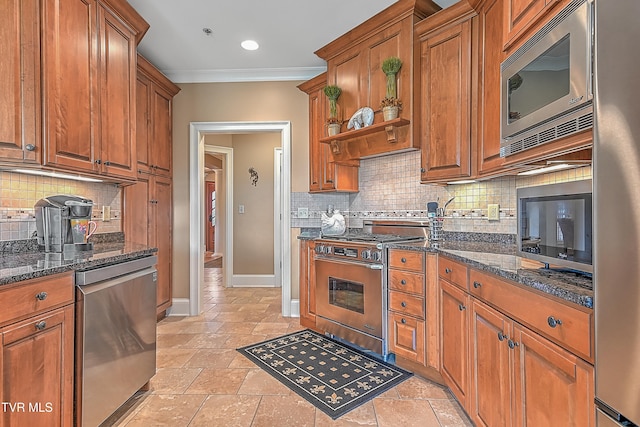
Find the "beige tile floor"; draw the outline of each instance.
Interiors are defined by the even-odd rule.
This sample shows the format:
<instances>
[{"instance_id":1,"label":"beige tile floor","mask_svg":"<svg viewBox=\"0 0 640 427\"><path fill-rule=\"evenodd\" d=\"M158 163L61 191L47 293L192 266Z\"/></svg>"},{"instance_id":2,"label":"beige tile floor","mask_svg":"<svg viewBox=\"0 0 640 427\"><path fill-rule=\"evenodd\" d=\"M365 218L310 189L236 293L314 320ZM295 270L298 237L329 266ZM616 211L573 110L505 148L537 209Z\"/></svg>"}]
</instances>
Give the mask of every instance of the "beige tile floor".
<instances>
[{"instance_id":1,"label":"beige tile floor","mask_svg":"<svg viewBox=\"0 0 640 427\"><path fill-rule=\"evenodd\" d=\"M205 271L206 284L204 313L197 317L168 317L158 324L157 372L150 382L150 391L140 394L134 404L130 403L119 419L107 424L120 427L155 426L243 426L262 427L285 426L348 426L457 427L473 426L448 390L417 377L411 378L335 421L264 372L234 349L301 329L297 318L282 318L279 289L265 288L224 288L221 283L221 269L208 267Z\"/></svg>"}]
</instances>

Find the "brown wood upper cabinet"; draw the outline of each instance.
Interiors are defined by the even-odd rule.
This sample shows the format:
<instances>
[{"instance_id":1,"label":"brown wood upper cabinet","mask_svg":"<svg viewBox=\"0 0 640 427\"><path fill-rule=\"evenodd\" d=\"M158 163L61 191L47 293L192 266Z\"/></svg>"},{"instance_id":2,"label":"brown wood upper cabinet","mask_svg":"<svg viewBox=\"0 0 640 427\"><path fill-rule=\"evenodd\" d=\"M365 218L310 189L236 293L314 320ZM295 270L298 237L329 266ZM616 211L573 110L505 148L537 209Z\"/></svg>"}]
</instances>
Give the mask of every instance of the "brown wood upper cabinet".
<instances>
[{"instance_id":1,"label":"brown wood upper cabinet","mask_svg":"<svg viewBox=\"0 0 640 427\"><path fill-rule=\"evenodd\" d=\"M333 160L344 161L418 148L419 141L413 137L413 131L410 125L414 112L412 95L414 82L413 53L413 25L441 9L430 0L400 0L339 38L315 52L321 58L327 60L327 83L333 85L338 85L343 92L338 100L338 116L345 121L339 138L322 141L331 145ZM398 88L398 97L403 103L399 121L385 126L379 104L386 95L386 77L381 68L382 60L392 56L398 57L404 62L397 76ZM367 132L347 130L346 122L359 108L370 106L375 112L374 123Z\"/></svg>"},{"instance_id":2,"label":"brown wood upper cabinet","mask_svg":"<svg viewBox=\"0 0 640 427\"><path fill-rule=\"evenodd\" d=\"M418 139L421 147L421 182L438 182L470 177L474 173L471 160L472 140L471 124L472 116L472 20L477 14L467 2L463 1L415 25L416 47L416 76L414 91L414 102L419 112L419 118L413 121L414 137Z\"/></svg>"},{"instance_id":3,"label":"brown wood upper cabinet","mask_svg":"<svg viewBox=\"0 0 640 427\"><path fill-rule=\"evenodd\" d=\"M136 46L140 36L148 28L148 24L124 1L71 0L63 2L44 0L42 4L42 86L44 113L44 165L135 181L136 175L135 118Z\"/></svg>"},{"instance_id":4,"label":"brown wood upper cabinet","mask_svg":"<svg viewBox=\"0 0 640 427\"><path fill-rule=\"evenodd\" d=\"M503 32L504 46L505 50L511 50L516 42L517 43L528 30L535 26L557 5L562 2L567 3L565 0L504 0L504 17Z\"/></svg>"},{"instance_id":5,"label":"brown wood upper cabinet","mask_svg":"<svg viewBox=\"0 0 640 427\"><path fill-rule=\"evenodd\" d=\"M172 99L181 89L174 84L142 56L138 55L137 60L136 109L137 134L136 138L138 173L151 173L164 176L172 176Z\"/></svg>"},{"instance_id":6,"label":"brown wood upper cabinet","mask_svg":"<svg viewBox=\"0 0 640 427\"><path fill-rule=\"evenodd\" d=\"M328 104L323 89L327 83L327 73L323 73L297 87L309 96L309 192L328 192L335 191L358 192L358 161L351 161L347 163L335 163L332 158L329 145L319 142L326 135L325 126Z\"/></svg>"},{"instance_id":7,"label":"brown wood upper cabinet","mask_svg":"<svg viewBox=\"0 0 640 427\"><path fill-rule=\"evenodd\" d=\"M0 162L40 163L41 154L40 119L38 106L40 97L39 64L40 59L38 2L23 0L3 0L0 4L0 63L0 92L2 96L0 100Z\"/></svg>"}]
</instances>

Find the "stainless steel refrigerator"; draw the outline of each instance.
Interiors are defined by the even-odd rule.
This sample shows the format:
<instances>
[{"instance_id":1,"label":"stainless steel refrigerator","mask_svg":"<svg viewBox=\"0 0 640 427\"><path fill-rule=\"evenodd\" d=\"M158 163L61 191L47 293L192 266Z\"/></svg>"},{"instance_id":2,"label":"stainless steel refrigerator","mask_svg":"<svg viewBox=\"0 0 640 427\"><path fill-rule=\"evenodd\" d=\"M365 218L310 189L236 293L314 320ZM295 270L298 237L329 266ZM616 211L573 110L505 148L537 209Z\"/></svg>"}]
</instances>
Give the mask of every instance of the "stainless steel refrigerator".
<instances>
[{"instance_id":1,"label":"stainless steel refrigerator","mask_svg":"<svg viewBox=\"0 0 640 427\"><path fill-rule=\"evenodd\" d=\"M596 387L597 423L598 427L633 426L640 425L640 24L640 0L595 0L594 140L594 269L596 344Z\"/></svg>"}]
</instances>

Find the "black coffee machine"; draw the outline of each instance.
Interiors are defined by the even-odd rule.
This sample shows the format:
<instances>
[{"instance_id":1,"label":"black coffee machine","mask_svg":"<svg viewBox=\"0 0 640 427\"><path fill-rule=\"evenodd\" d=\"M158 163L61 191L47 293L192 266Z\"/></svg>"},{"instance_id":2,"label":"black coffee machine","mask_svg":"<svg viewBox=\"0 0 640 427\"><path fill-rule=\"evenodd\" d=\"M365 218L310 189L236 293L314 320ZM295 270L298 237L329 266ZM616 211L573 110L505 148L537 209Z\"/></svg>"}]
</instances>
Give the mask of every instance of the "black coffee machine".
<instances>
[{"instance_id":1,"label":"black coffee machine","mask_svg":"<svg viewBox=\"0 0 640 427\"><path fill-rule=\"evenodd\" d=\"M70 252L92 250L94 244L84 239L78 239L73 233L72 221L82 220L91 221L93 201L79 196L67 195L55 195L40 200L34 205L35 212L37 237L39 248L47 252Z\"/></svg>"}]
</instances>

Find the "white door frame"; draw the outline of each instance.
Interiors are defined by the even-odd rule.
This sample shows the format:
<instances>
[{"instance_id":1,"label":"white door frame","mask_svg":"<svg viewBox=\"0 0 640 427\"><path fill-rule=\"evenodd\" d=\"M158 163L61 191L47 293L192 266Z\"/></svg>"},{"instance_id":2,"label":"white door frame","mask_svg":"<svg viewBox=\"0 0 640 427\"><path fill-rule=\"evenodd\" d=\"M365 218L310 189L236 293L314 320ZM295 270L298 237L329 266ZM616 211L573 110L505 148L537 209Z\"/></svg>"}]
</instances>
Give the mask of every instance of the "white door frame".
<instances>
[{"instance_id":1,"label":"white door frame","mask_svg":"<svg viewBox=\"0 0 640 427\"><path fill-rule=\"evenodd\" d=\"M273 122L190 122L189 162L190 198L189 216L190 224L190 245L189 253L190 283L189 312L191 316L199 315L202 311L202 303L201 292L204 281L204 235L203 230L205 214L204 197L204 134L223 133L227 134L242 133L280 132L282 149L282 178L281 183L284 190L281 195L281 208L282 216L280 237L281 245L280 255L282 262L281 274L282 282L282 315L290 318L292 311L291 286L290 213L291 178L291 121L275 121ZM232 251L228 250L232 235L228 235L226 240L225 255L224 261L227 277L232 277ZM227 219L227 223L232 219L233 207L232 200L227 199L227 208L232 210Z\"/></svg>"},{"instance_id":2,"label":"white door frame","mask_svg":"<svg viewBox=\"0 0 640 427\"><path fill-rule=\"evenodd\" d=\"M281 257L283 241L281 240L282 230L282 183L281 179L282 171L282 147L276 147L274 150L274 269L275 287L282 287L281 271L282 261Z\"/></svg>"}]
</instances>

